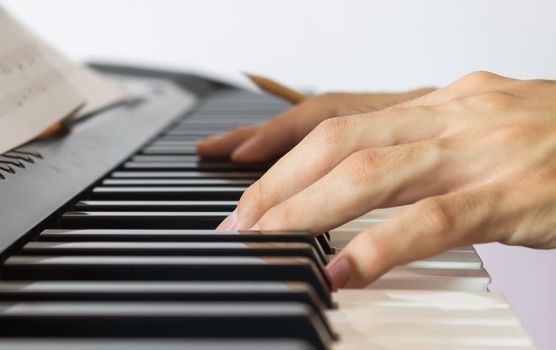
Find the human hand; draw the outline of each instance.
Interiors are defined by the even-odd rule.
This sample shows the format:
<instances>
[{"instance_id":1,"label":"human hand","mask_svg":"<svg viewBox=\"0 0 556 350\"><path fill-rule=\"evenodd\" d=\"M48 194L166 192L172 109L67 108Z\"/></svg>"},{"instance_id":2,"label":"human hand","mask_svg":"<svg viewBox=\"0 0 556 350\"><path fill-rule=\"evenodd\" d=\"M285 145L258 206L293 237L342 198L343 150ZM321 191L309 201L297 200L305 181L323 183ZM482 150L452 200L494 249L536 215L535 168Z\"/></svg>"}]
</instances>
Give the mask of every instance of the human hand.
<instances>
[{"instance_id":1,"label":"human hand","mask_svg":"<svg viewBox=\"0 0 556 350\"><path fill-rule=\"evenodd\" d=\"M200 156L207 158L217 158L230 157L233 161L243 163L253 163L270 160L287 152L312 130L317 125L322 121L328 118L343 115L379 110L387 107L426 94L434 89L424 88L401 93L326 93L306 100L262 124L251 125L235 128L225 133L204 139L198 145L198 152Z\"/></svg>"},{"instance_id":2,"label":"human hand","mask_svg":"<svg viewBox=\"0 0 556 350\"><path fill-rule=\"evenodd\" d=\"M363 287L393 267L437 254L452 247L491 241L541 248L556 248L556 82L540 80L516 80L484 72L478 72L467 75L446 87L408 102L381 111L328 119L321 123L244 193L235 212L222 223L222 228L273 230L306 230L316 233L327 231L376 208L412 204L398 216L364 231L354 238L327 267L335 287Z\"/></svg>"}]
</instances>

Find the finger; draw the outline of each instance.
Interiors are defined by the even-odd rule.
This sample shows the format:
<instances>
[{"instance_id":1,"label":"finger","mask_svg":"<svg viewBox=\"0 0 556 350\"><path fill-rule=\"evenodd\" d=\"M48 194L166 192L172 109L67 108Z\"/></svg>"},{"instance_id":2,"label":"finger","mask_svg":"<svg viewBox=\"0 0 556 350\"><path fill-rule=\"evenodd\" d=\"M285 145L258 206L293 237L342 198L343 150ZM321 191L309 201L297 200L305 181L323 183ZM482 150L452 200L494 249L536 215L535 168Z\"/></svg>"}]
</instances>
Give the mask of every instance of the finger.
<instances>
[{"instance_id":1,"label":"finger","mask_svg":"<svg viewBox=\"0 0 556 350\"><path fill-rule=\"evenodd\" d=\"M399 216L365 231L356 236L326 268L336 288L349 287L362 287L366 286L393 267L438 254L450 248L479 242L498 241L503 235L504 229L497 219L497 213L502 197L502 192L487 186L425 199L411 206Z\"/></svg>"},{"instance_id":2,"label":"finger","mask_svg":"<svg viewBox=\"0 0 556 350\"><path fill-rule=\"evenodd\" d=\"M279 160L261 179L247 189L240 201L238 207L238 228L249 229L265 212L279 203L299 192L325 175L352 153L363 149L383 147L399 144L409 143L434 138L443 133L448 125L449 118L428 107L416 107L409 109L391 109L366 115L332 118L323 122L291 151Z\"/></svg>"},{"instance_id":3,"label":"finger","mask_svg":"<svg viewBox=\"0 0 556 350\"><path fill-rule=\"evenodd\" d=\"M209 137L200 141L197 145L197 151L200 156L206 158L218 158L229 157L236 148L247 140L254 136L261 127L261 125L251 125L249 126L240 127L232 129L222 134Z\"/></svg>"},{"instance_id":4,"label":"finger","mask_svg":"<svg viewBox=\"0 0 556 350\"><path fill-rule=\"evenodd\" d=\"M376 208L396 206L412 203L422 198L452 190L451 185L453 181L442 169L458 166L449 162L442 149L434 141L421 142L376 149L366 149L352 154L326 175L300 192L270 209L257 221L256 229L267 230L302 230L317 233L327 231Z\"/></svg>"},{"instance_id":5,"label":"finger","mask_svg":"<svg viewBox=\"0 0 556 350\"><path fill-rule=\"evenodd\" d=\"M235 149L230 157L234 162L241 163L254 163L266 161L274 158L285 153L293 147L297 141L295 137L291 132L292 125L287 120L281 119L272 119L263 125L255 135Z\"/></svg>"},{"instance_id":6,"label":"finger","mask_svg":"<svg viewBox=\"0 0 556 350\"><path fill-rule=\"evenodd\" d=\"M253 163L265 161L281 156L292 148L311 130L322 120L332 116L334 112L327 103L320 103L317 97L306 101L273 118L264 124L256 135L236 149L232 155L232 160L241 163Z\"/></svg>"}]
</instances>

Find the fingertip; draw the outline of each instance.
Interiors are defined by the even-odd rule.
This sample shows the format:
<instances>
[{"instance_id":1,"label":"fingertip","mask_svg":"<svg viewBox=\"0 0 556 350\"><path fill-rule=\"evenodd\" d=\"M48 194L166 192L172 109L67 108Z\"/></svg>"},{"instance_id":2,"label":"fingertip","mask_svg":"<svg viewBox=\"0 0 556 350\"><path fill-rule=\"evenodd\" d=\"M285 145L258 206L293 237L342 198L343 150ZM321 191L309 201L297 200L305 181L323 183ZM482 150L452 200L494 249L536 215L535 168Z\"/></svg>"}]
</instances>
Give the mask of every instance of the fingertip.
<instances>
[{"instance_id":1,"label":"fingertip","mask_svg":"<svg viewBox=\"0 0 556 350\"><path fill-rule=\"evenodd\" d=\"M237 210L234 210L231 214L226 217L217 227L216 230L233 230L237 228L238 223L238 219Z\"/></svg>"},{"instance_id":2,"label":"fingertip","mask_svg":"<svg viewBox=\"0 0 556 350\"><path fill-rule=\"evenodd\" d=\"M240 145L232 152L231 157L232 161L239 163L247 163L251 162L256 161L253 156L257 147L260 147L259 141L257 136L254 136L244 142Z\"/></svg>"},{"instance_id":3,"label":"fingertip","mask_svg":"<svg viewBox=\"0 0 556 350\"><path fill-rule=\"evenodd\" d=\"M213 135L215 136L210 136L202 139L197 142L196 147L197 152L202 155L206 154L210 154L212 150L214 150L223 135Z\"/></svg>"},{"instance_id":4,"label":"fingertip","mask_svg":"<svg viewBox=\"0 0 556 350\"><path fill-rule=\"evenodd\" d=\"M334 289L338 289L343 288L347 284L351 277L352 272L352 268L351 263L348 258L342 255L340 255L335 258L326 266L326 270L332 282Z\"/></svg>"}]
</instances>

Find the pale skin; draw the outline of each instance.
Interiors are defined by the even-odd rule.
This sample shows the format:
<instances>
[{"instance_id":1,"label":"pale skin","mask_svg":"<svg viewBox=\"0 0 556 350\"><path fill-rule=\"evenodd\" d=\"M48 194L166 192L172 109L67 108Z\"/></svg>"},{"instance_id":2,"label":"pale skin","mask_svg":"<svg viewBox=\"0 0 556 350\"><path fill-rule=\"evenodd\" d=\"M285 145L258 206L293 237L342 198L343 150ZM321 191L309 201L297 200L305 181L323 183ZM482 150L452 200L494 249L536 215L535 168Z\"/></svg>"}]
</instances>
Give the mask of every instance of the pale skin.
<instances>
[{"instance_id":1,"label":"pale skin","mask_svg":"<svg viewBox=\"0 0 556 350\"><path fill-rule=\"evenodd\" d=\"M336 94L323 95L304 102L263 125L250 126L201 142L199 153L206 156L230 156L237 162L255 162L269 159L285 153L262 178L247 189L233 214L220 225L221 229L306 230L316 234L334 228L376 208L409 205L399 216L360 232L326 268L336 288L365 286L395 266L438 254L450 248L474 243L493 242L549 249L556 248L556 81L511 79L486 72L474 72L439 90L428 89L397 94Z\"/></svg>"}]
</instances>

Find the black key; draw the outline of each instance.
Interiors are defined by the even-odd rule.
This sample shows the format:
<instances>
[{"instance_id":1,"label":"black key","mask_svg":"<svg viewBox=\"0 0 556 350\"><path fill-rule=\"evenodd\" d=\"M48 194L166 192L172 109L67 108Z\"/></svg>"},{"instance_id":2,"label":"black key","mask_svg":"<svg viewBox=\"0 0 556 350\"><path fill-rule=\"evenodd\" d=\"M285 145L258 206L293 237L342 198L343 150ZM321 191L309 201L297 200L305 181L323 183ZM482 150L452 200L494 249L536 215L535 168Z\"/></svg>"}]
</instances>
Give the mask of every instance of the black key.
<instances>
[{"instance_id":1,"label":"black key","mask_svg":"<svg viewBox=\"0 0 556 350\"><path fill-rule=\"evenodd\" d=\"M79 211L182 211L221 212L232 212L237 205L238 201L128 201L106 200L85 200L79 202L74 206L74 210Z\"/></svg>"},{"instance_id":2,"label":"black key","mask_svg":"<svg viewBox=\"0 0 556 350\"><path fill-rule=\"evenodd\" d=\"M250 186L255 180L243 179L107 179L102 182L102 186L209 186L213 187L222 186Z\"/></svg>"},{"instance_id":3,"label":"black key","mask_svg":"<svg viewBox=\"0 0 556 350\"><path fill-rule=\"evenodd\" d=\"M132 157L131 161L144 162L198 162L200 159L200 157L196 155L184 155L186 156L178 155L169 156L161 155L137 155Z\"/></svg>"},{"instance_id":4,"label":"black key","mask_svg":"<svg viewBox=\"0 0 556 350\"><path fill-rule=\"evenodd\" d=\"M195 229L215 229L231 212L161 212L163 211L153 212L142 211L130 212L106 211L107 212L90 211L86 212L76 211L71 211L63 214L61 218L61 224L62 228L152 228Z\"/></svg>"},{"instance_id":5,"label":"black key","mask_svg":"<svg viewBox=\"0 0 556 350\"><path fill-rule=\"evenodd\" d=\"M169 339L143 339L139 340L121 339L108 339L86 338L77 339L49 338L10 338L4 339L0 337L0 349L19 350L151 350L153 349L162 350L258 350L262 349L269 350L315 350L312 346L304 341L293 339L222 339L218 340L200 339L191 340Z\"/></svg>"},{"instance_id":6,"label":"black key","mask_svg":"<svg viewBox=\"0 0 556 350\"><path fill-rule=\"evenodd\" d=\"M305 283L257 282L181 282L177 281L165 282L159 281L155 282L81 281L34 281L30 282L4 281L0 283L0 301L125 301L132 302L136 301L193 302L295 302L302 303L313 309L319 316L325 325L330 328L322 310L325 307L311 286Z\"/></svg>"},{"instance_id":7,"label":"black key","mask_svg":"<svg viewBox=\"0 0 556 350\"><path fill-rule=\"evenodd\" d=\"M140 154L151 155L197 155L197 151L196 146L187 146L158 146L157 147L151 146L147 146L140 151ZM177 137L165 137L164 140L171 141L183 141L183 137Z\"/></svg>"},{"instance_id":8,"label":"black key","mask_svg":"<svg viewBox=\"0 0 556 350\"><path fill-rule=\"evenodd\" d=\"M101 199L115 199L126 200L130 199L151 200L239 200L246 187L239 186L233 187L195 187L191 186L165 187L108 187L101 186L93 188L91 195L92 198Z\"/></svg>"},{"instance_id":9,"label":"black key","mask_svg":"<svg viewBox=\"0 0 556 350\"><path fill-rule=\"evenodd\" d=\"M204 230L153 230L137 229L115 230L103 229L59 230L52 230L48 229L41 232L38 237L39 240L52 241L127 241L150 242L243 242L305 242L313 245L321 257L325 258L324 251L330 249L330 247L321 247L321 243L307 232L297 231L226 231Z\"/></svg>"},{"instance_id":10,"label":"black key","mask_svg":"<svg viewBox=\"0 0 556 350\"><path fill-rule=\"evenodd\" d=\"M1 281L0 285L0 301L144 301L231 302L241 301L248 302L297 302L306 304L319 313L324 306L312 287L305 283L257 282L217 282L165 281L149 282L93 281Z\"/></svg>"},{"instance_id":11,"label":"black key","mask_svg":"<svg viewBox=\"0 0 556 350\"><path fill-rule=\"evenodd\" d=\"M253 123L253 118L237 119L231 120L226 116L222 118L216 118L210 119L203 116L198 118L193 117L181 122L174 124L179 127L186 127L192 130L200 129L201 130L206 130L210 132L214 132L225 131L235 127L238 127Z\"/></svg>"},{"instance_id":12,"label":"black key","mask_svg":"<svg viewBox=\"0 0 556 350\"><path fill-rule=\"evenodd\" d=\"M192 156L197 155L196 147L190 146L181 146L179 147L174 147L173 149L169 149L169 147L147 147L140 152L144 154L163 155L190 155ZM179 140L183 140L180 138L176 138L168 137L164 140L174 140L172 141Z\"/></svg>"},{"instance_id":13,"label":"black key","mask_svg":"<svg viewBox=\"0 0 556 350\"><path fill-rule=\"evenodd\" d=\"M126 169L164 170L205 170L209 171L220 170L245 171L261 171L269 167L268 166L242 165L223 161L179 162L148 162L128 161L122 166Z\"/></svg>"},{"instance_id":14,"label":"black key","mask_svg":"<svg viewBox=\"0 0 556 350\"><path fill-rule=\"evenodd\" d=\"M17 302L15 303L0 303L0 330L11 337L68 337L123 338L127 337L142 338L183 338L187 339L206 338L214 339L231 338L290 338L304 340L310 343L318 349L326 349L334 337L311 308L299 303L194 303L176 302L172 303L150 302L137 303L113 302Z\"/></svg>"},{"instance_id":15,"label":"black key","mask_svg":"<svg viewBox=\"0 0 556 350\"><path fill-rule=\"evenodd\" d=\"M331 246L330 241L330 237L328 232L326 232L322 234L317 236L318 241L325 251L326 254L335 254L335 249Z\"/></svg>"},{"instance_id":16,"label":"black key","mask_svg":"<svg viewBox=\"0 0 556 350\"><path fill-rule=\"evenodd\" d=\"M111 174L112 178L174 178L180 179L197 178L201 179L206 178L239 179L259 179L263 174L262 172L220 171L159 171L155 172L139 171L116 171Z\"/></svg>"},{"instance_id":17,"label":"black key","mask_svg":"<svg viewBox=\"0 0 556 350\"><path fill-rule=\"evenodd\" d=\"M39 255L104 255L161 256L260 256L283 257L305 257L311 259L321 268L325 263L317 253L312 245L308 243L293 242L253 243L231 242L117 242L113 241L101 242L97 241L89 242L78 241L74 242L62 242L32 241L25 244L22 249L22 254Z\"/></svg>"},{"instance_id":18,"label":"black key","mask_svg":"<svg viewBox=\"0 0 556 350\"><path fill-rule=\"evenodd\" d=\"M326 277L314 262L307 258L297 257L293 258L289 257L274 258L270 257L207 257L141 256L21 256L15 255L6 259L3 265L4 279L11 280L75 280L140 281L275 281L283 282L288 281L308 283L313 287L327 308L332 306L329 283L326 281Z\"/></svg>"},{"instance_id":19,"label":"black key","mask_svg":"<svg viewBox=\"0 0 556 350\"><path fill-rule=\"evenodd\" d=\"M178 127L170 129L168 132L164 133L164 135L183 136L193 136L202 137L209 136L214 134L218 131L216 130L200 130L198 129L196 130L192 128L187 128L187 125L184 125L184 126L180 128ZM193 143L194 146L197 143Z\"/></svg>"},{"instance_id":20,"label":"black key","mask_svg":"<svg viewBox=\"0 0 556 350\"><path fill-rule=\"evenodd\" d=\"M177 147L190 146L190 141L192 140L169 140L171 141L165 140L157 140L149 144L149 146L155 146L153 147L164 146L168 146Z\"/></svg>"}]
</instances>

